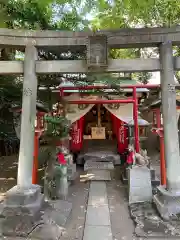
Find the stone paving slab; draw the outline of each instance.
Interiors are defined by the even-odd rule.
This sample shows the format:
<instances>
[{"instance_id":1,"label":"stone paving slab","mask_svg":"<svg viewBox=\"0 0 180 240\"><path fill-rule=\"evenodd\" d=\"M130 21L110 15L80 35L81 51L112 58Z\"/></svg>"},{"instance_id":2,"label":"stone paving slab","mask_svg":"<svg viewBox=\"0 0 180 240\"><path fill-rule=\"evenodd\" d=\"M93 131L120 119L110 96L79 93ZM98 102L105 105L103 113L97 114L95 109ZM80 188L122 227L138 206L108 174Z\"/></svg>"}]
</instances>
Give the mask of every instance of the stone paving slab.
<instances>
[{"instance_id":1,"label":"stone paving slab","mask_svg":"<svg viewBox=\"0 0 180 240\"><path fill-rule=\"evenodd\" d=\"M83 240L97 240L95 239L102 240L111 240L113 239L112 235L110 217L107 195L106 183L104 182L91 182L89 194L88 206L87 209L85 227Z\"/></svg>"},{"instance_id":2,"label":"stone paving slab","mask_svg":"<svg viewBox=\"0 0 180 240\"><path fill-rule=\"evenodd\" d=\"M89 195L90 194L92 194L90 193L95 194L97 191L101 191L106 192L106 186L105 182L91 182L90 187Z\"/></svg>"},{"instance_id":3,"label":"stone paving slab","mask_svg":"<svg viewBox=\"0 0 180 240\"><path fill-rule=\"evenodd\" d=\"M110 171L108 170L96 170L92 169L94 170L88 170L87 174L90 174L94 176L90 179L93 181L110 181L111 179Z\"/></svg>"},{"instance_id":4,"label":"stone paving slab","mask_svg":"<svg viewBox=\"0 0 180 240\"><path fill-rule=\"evenodd\" d=\"M106 185L105 182L101 182L102 181L98 182L91 182L90 187L89 196L98 194L102 194L103 195L107 193L106 189Z\"/></svg>"},{"instance_id":5,"label":"stone paving slab","mask_svg":"<svg viewBox=\"0 0 180 240\"><path fill-rule=\"evenodd\" d=\"M88 206L86 218L86 225L97 226L110 226L110 221L109 210L108 206L104 205L106 206L97 206L99 207Z\"/></svg>"},{"instance_id":6,"label":"stone paving slab","mask_svg":"<svg viewBox=\"0 0 180 240\"><path fill-rule=\"evenodd\" d=\"M106 170L113 170L114 168L114 166L112 162L101 162L100 160L98 161L89 160L85 162L84 166L84 170L86 171L91 169L95 169L99 170L97 169Z\"/></svg>"},{"instance_id":7,"label":"stone paving slab","mask_svg":"<svg viewBox=\"0 0 180 240\"><path fill-rule=\"evenodd\" d=\"M105 192L103 195L99 193L95 194L97 195L92 195L92 193L89 197L88 204L88 206L99 206L108 205L108 202L107 195Z\"/></svg>"},{"instance_id":8,"label":"stone paving slab","mask_svg":"<svg viewBox=\"0 0 180 240\"><path fill-rule=\"evenodd\" d=\"M86 226L84 232L84 236L83 240L113 240L112 236L111 227L109 226Z\"/></svg>"},{"instance_id":9,"label":"stone paving slab","mask_svg":"<svg viewBox=\"0 0 180 240\"><path fill-rule=\"evenodd\" d=\"M90 188L90 190L88 202L88 206L99 206L108 205L108 201L107 196L106 186L104 182L92 182Z\"/></svg>"}]
</instances>

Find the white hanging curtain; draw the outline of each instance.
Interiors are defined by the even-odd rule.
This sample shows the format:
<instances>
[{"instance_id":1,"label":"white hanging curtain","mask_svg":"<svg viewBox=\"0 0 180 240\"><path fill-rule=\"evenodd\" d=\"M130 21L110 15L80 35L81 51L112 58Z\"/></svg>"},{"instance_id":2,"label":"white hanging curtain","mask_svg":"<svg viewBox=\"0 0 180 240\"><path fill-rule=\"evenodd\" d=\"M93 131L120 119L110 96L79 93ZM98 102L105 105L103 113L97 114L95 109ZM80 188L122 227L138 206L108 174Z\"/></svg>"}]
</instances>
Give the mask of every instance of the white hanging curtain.
<instances>
[{"instance_id":1,"label":"white hanging curtain","mask_svg":"<svg viewBox=\"0 0 180 240\"><path fill-rule=\"evenodd\" d=\"M133 104L131 103L123 103L125 104L120 104L119 108L118 109L112 108L114 104L104 104L104 106L108 111L114 115L119 119L127 123L131 120L133 119Z\"/></svg>"},{"instance_id":2,"label":"white hanging curtain","mask_svg":"<svg viewBox=\"0 0 180 240\"><path fill-rule=\"evenodd\" d=\"M84 105L84 106L82 105L80 109L78 106L78 104L67 104L66 118L73 123L75 122L88 113L92 108L95 104ZM69 100L82 100L82 99L79 94L80 93L77 93L63 98L68 101ZM90 98L88 97L85 99L87 100Z\"/></svg>"},{"instance_id":3,"label":"white hanging curtain","mask_svg":"<svg viewBox=\"0 0 180 240\"><path fill-rule=\"evenodd\" d=\"M119 119L125 122L130 125L134 125L133 116L133 104L131 103L125 103L120 105L118 109L112 107L116 104L103 104L105 108ZM67 107L67 113L66 115L67 119L71 121L71 123L73 123L82 117L92 109L92 107L96 104L92 104L81 106L83 108L79 108L78 104L68 104ZM88 96L85 98L81 98L79 94L80 93L75 93L71 95L63 98L66 100L80 100L84 99L89 100L98 99L98 96ZM139 126L144 126L150 124L145 120L144 120L140 117L139 116L138 121ZM116 97L112 97L115 99L116 99Z\"/></svg>"},{"instance_id":4,"label":"white hanging curtain","mask_svg":"<svg viewBox=\"0 0 180 240\"><path fill-rule=\"evenodd\" d=\"M104 106L105 108L119 119L125 122L129 125L134 125L133 114L133 104L131 103L123 103L125 104L120 104L119 108L117 109L112 109L111 106L113 105L104 104ZM141 126L146 126L150 124L146 121L147 120L142 119L139 115L138 120L138 125Z\"/></svg>"}]
</instances>

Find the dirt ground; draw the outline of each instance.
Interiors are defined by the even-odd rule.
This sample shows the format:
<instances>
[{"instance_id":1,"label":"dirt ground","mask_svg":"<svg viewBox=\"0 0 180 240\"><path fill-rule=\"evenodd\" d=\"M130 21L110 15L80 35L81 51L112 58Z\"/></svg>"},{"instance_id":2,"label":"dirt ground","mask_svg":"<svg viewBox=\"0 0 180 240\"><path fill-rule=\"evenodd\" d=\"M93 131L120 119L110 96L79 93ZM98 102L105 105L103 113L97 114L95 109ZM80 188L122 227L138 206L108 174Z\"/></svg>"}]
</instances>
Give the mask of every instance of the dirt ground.
<instances>
[{"instance_id":1,"label":"dirt ground","mask_svg":"<svg viewBox=\"0 0 180 240\"><path fill-rule=\"evenodd\" d=\"M0 157L0 201L3 199L5 192L11 188L16 185L17 181L17 175L18 159L18 155L14 155L12 156ZM44 169L40 168L38 174L38 182L41 186L43 179Z\"/></svg>"},{"instance_id":2,"label":"dirt ground","mask_svg":"<svg viewBox=\"0 0 180 240\"><path fill-rule=\"evenodd\" d=\"M5 192L9 189L16 185L17 173L17 166L18 156L16 155L14 155L12 156L1 157L0 160L0 199L1 201L3 197Z\"/></svg>"}]
</instances>

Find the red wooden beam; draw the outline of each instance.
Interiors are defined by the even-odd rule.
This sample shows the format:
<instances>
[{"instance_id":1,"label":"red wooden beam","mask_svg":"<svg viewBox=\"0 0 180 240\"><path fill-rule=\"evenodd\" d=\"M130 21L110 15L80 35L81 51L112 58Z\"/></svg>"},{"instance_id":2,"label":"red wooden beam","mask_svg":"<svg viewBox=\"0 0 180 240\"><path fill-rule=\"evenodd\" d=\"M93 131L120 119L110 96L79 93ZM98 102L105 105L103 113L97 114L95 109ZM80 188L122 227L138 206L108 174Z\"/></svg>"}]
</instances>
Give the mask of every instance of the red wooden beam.
<instances>
[{"instance_id":1,"label":"red wooden beam","mask_svg":"<svg viewBox=\"0 0 180 240\"><path fill-rule=\"evenodd\" d=\"M92 85L88 86L67 86L61 87L58 89L65 90L85 90L100 89L113 89L113 86L97 86ZM148 85L141 84L138 84L134 85L125 85L119 86L119 89L124 88L129 88L133 89L134 87L137 88L149 88L147 89L155 88L159 88L160 86L160 84L146 84ZM118 87L117 85L116 87Z\"/></svg>"},{"instance_id":2,"label":"red wooden beam","mask_svg":"<svg viewBox=\"0 0 180 240\"><path fill-rule=\"evenodd\" d=\"M94 99L92 100L72 100L66 101L70 104L105 104L120 103L134 103L134 100L132 99L123 99L107 100L103 100L99 99L95 100Z\"/></svg>"}]
</instances>

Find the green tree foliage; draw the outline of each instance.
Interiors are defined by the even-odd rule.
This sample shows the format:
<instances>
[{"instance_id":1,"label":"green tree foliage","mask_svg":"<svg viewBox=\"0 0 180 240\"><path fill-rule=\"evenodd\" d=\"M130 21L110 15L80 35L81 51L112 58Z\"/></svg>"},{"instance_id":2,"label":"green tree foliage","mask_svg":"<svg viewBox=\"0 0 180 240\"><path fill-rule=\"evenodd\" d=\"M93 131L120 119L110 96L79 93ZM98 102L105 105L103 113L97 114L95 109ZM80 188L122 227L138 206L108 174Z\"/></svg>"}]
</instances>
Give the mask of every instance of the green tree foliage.
<instances>
[{"instance_id":1,"label":"green tree foliage","mask_svg":"<svg viewBox=\"0 0 180 240\"><path fill-rule=\"evenodd\" d=\"M180 4L179 0L125 0L121 0L107 1L105 0L103 5L104 7L99 8L96 15L91 24L92 29L96 30L101 29L117 29L121 28L142 27L170 27L174 25L180 24ZM146 57L151 57L151 52L149 55L148 51L141 49L123 49L119 50L112 50L110 54L111 58L127 58L142 57L143 53L146 53ZM135 73L135 77L139 77L139 81L147 82L151 75L150 73L143 73L136 75ZM180 56L179 48L176 48L175 51L176 56ZM180 74L178 71L175 76L179 79Z\"/></svg>"},{"instance_id":2,"label":"green tree foliage","mask_svg":"<svg viewBox=\"0 0 180 240\"><path fill-rule=\"evenodd\" d=\"M4 27L13 29L50 30L74 30L81 29L88 23L83 20L82 12L85 11L83 4L79 13L78 6L78 2L70 0L68 1L62 0L53 1L55 0L0 0L0 13L1 21L2 25L0 27ZM11 98L12 93L8 95L6 94L10 89L11 82L15 88L11 88L11 91L16 90L17 97L21 95L22 81L16 85L17 81L17 77L7 77L1 76L0 87L3 92L2 96L3 95L8 102L14 101L14 98ZM61 75L46 75L39 77L38 85L46 85L46 87L57 86L60 82ZM5 49L1 49L1 60L8 60L21 57L19 58L23 61L23 53L21 52L17 53L16 49L11 49L7 48ZM39 58L43 60L63 59L62 52L47 52L42 49L39 53ZM50 97L46 98L47 92L41 94L37 94L41 97L39 98L49 101ZM70 57L71 59L78 58L79 54L78 52L74 52L76 53L71 53ZM18 86L21 82L21 88ZM48 94L49 96L49 89Z\"/></svg>"}]
</instances>

